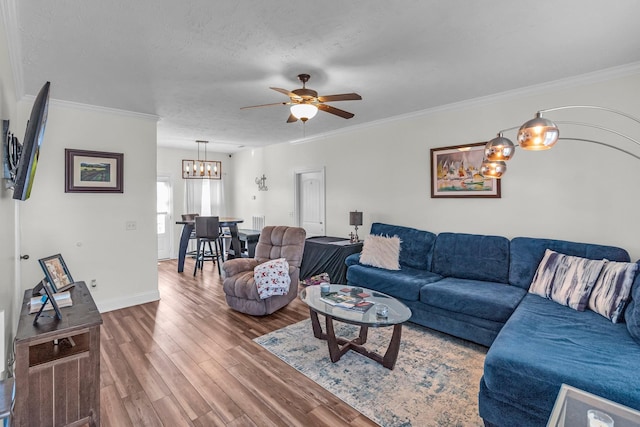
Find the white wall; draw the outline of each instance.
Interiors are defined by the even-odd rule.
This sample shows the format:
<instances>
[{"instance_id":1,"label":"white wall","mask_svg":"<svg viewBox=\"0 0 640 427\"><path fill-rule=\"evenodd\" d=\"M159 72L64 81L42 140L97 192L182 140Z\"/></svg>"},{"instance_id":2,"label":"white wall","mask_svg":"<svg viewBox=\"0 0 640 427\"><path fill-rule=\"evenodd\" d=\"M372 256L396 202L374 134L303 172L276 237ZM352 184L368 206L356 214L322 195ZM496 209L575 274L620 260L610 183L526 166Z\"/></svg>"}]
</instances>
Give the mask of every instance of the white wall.
<instances>
[{"instance_id":1,"label":"white wall","mask_svg":"<svg viewBox=\"0 0 640 427\"><path fill-rule=\"evenodd\" d=\"M288 212L293 211L293 188L288 185L289 173L293 174L292 166L296 164L294 159L288 157L294 153L287 152L284 158L276 164L266 165L266 160L271 158L283 147L288 148L288 145L273 145L269 149L259 148L244 151L234 154L233 158L237 166L231 176L231 191L234 196L234 203L231 215L243 218L247 222L239 228L252 228L251 217L265 215L265 225L292 225L293 218L289 218L285 221ZM266 183L269 191L259 191L255 180L264 174L267 178ZM277 201L278 205L267 208L267 201ZM282 195L281 191L291 191Z\"/></svg>"},{"instance_id":2,"label":"white wall","mask_svg":"<svg viewBox=\"0 0 640 427\"><path fill-rule=\"evenodd\" d=\"M0 345L5 350L0 355L0 372L5 370L6 351L10 349L13 336L14 302L16 298L16 257L14 252L15 240L15 203L12 198L12 192L5 189L5 180L0 178L0 272L0 311L4 310L5 319L3 331L0 331L0 336L4 336L4 346ZM18 129L13 126L16 119L16 104L14 80L9 59L8 47L4 28L0 22L0 120L11 120L11 130Z\"/></svg>"},{"instance_id":3,"label":"white wall","mask_svg":"<svg viewBox=\"0 0 640 427\"><path fill-rule=\"evenodd\" d=\"M293 225L294 195L294 170L326 166L327 234L347 237L352 228L348 224L348 212L356 209L364 212L363 237L372 222L380 221L439 232L447 231L503 235L509 237L523 236L544 237L622 246L629 251L633 259L640 259L640 224L637 220L640 203L635 190L640 185L639 160L609 148L582 142L560 141L552 150L545 152L528 152L518 149L502 182L502 199L430 199L430 148L486 141L502 129L520 125L534 116L536 110L570 104L600 105L621 110L640 118L640 104L637 99L640 87L640 67L636 66L528 90L458 105L350 131L300 144L281 144L260 149L244 151L235 155L236 165L242 165L233 176L236 199L234 214L247 217L263 209L269 224ZM640 139L640 124L603 113L592 113L582 110L548 113L547 118L605 124ZM625 147L640 155L640 147L611 134L560 125L562 136L591 137ZM268 179L269 192L257 192L254 178L264 172ZM516 130L504 135L514 140Z\"/></svg>"},{"instance_id":4,"label":"white wall","mask_svg":"<svg viewBox=\"0 0 640 427\"><path fill-rule=\"evenodd\" d=\"M22 252L31 258L22 264L22 289L31 288L44 276L37 259L61 253L74 279L83 280L88 284L95 278L98 286L90 290L101 312L158 299L156 247L157 247L155 204L156 194L156 120L147 116L126 114L72 104L51 101L47 125L31 197L20 205ZM65 193L65 148L124 153L124 194ZM31 103L19 102L19 128L23 127L31 108ZM125 231L126 221L136 221L136 231ZM51 97L55 98L56 85L52 82Z\"/></svg>"},{"instance_id":5,"label":"white wall","mask_svg":"<svg viewBox=\"0 0 640 427\"><path fill-rule=\"evenodd\" d=\"M159 147L157 151L157 175L171 176L171 182L173 193L173 218L171 222L173 227L173 245L171 253L173 258L177 258L180 236L182 229L182 225L176 225L175 221L180 221L182 213L186 213L185 194L185 184L186 180L182 179L182 159L197 159L197 147L194 140L194 148L191 150L163 147ZM232 214L231 209L233 206L233 190L230 184L230 177L234 168L234 158L225 153L213 153L207 152L207 160L222 162L222 180L226 209L225 214L228 215ZM201 157L204 158L204 153L201 151Z\"/></svg>"}]
</instances>

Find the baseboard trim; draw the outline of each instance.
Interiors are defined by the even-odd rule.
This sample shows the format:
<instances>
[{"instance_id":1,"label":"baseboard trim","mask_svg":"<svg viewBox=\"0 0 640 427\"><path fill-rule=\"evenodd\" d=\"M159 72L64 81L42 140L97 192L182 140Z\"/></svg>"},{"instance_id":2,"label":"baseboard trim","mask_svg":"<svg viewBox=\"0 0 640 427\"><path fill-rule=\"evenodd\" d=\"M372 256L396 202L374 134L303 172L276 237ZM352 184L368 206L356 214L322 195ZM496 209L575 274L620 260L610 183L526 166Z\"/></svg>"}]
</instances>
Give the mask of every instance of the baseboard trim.
<instances>
[{"instance_id":1,"label":"baseboard trim","mask_svg":"<svg viewBox=\"0 0 640 427\"><path fill-rule=\"evenodd\" d=\"M160 295L158 290L154 290L156 291L135 294L120 298L115 298L103 301L96 301L97 309L102 313L119 309L141 304L160 300Z\"/></svg>"}]
</instances>

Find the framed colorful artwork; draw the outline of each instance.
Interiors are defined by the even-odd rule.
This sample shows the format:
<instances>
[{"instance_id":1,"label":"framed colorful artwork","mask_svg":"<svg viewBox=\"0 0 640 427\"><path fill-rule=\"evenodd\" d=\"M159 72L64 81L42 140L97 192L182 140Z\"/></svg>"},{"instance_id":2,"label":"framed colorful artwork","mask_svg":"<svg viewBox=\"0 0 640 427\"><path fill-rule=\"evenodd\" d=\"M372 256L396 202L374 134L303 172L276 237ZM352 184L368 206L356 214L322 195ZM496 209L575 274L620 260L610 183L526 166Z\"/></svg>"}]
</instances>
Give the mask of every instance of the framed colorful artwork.
<instances>
[{"instance_id":1,"label":"framed colorful artwork","mask_svg":"<svg viewBox=\"0 0 640 427\"><path fill-rule=\"evenodd\" d=\"M485 142L471 144L436 148L431 149L431 198L501 198L500 179L486 177L481 174L481 167L484 157Z\"/></svg>"}]
</instances>

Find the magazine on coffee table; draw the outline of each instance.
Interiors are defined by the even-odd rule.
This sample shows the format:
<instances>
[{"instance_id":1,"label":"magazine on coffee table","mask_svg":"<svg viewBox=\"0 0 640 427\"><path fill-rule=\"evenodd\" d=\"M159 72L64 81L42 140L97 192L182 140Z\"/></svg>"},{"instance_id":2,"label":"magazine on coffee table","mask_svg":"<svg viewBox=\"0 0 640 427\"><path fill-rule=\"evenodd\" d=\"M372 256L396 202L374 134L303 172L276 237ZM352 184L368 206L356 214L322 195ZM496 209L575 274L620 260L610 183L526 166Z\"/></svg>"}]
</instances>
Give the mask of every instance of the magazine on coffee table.
<instances>
[{"instance_id":1,"label":"magazine on coffee table","mask_svg":"<svg viewBox=\"0 0 640 427\"><path fill-rule=\"evenodd\" d=\"M336 292L332 292L322 296L320 299L330 305L363 313L365 312L374 305L374 303L363 300L360 298L355 298L351 296Z\"/></svg>"},{"instance_id":2,"label":"magazine on coffee table","mask_svg":"<svg viewBox=\"0 0 640 427\"><path fill-rule=\"evenodd\" d=\"M347 308L353 307L357 301L356 299L348 295L341 294L337 292L331 292L321 296L321 300L333 306L337 306Z\"/></svg>"}]
</instances>

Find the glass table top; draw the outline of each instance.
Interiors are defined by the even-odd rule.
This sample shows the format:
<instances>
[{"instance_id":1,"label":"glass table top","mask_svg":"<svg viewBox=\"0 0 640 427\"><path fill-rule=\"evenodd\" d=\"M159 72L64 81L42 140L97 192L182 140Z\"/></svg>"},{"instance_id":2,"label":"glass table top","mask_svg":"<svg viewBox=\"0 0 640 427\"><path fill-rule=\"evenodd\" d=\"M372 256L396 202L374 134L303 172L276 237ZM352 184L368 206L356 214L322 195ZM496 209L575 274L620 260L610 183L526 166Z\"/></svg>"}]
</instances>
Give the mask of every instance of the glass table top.
<instances>
[{"instance_id":1,"label":"glass table top","mask_svg":"<svg viewBox=\"0 0 640 427\"><path fill-rule=\"evenodd\" d=\"M330 304L327 300L326 295L321 294L321 286L317 285L305 288L299 294L300 299L304 302L313 310L321 314L327 315L337 320L341 320L350 323L375 327L390 326L405 322L410 318L412 313L408 307L398 300L388 295L369 289L338 284L330 285L329 293L345 297L348 301L347 305L364 301L374 303L367 311L361 312L353 309ZM388 308L386 317L382 317L377 314L378 308L383 305Z\"/></svg>"}]
</instances>

